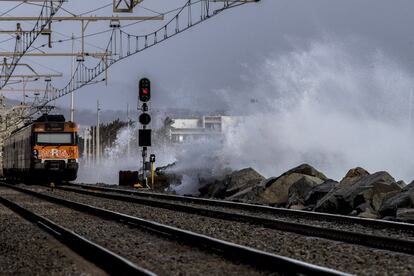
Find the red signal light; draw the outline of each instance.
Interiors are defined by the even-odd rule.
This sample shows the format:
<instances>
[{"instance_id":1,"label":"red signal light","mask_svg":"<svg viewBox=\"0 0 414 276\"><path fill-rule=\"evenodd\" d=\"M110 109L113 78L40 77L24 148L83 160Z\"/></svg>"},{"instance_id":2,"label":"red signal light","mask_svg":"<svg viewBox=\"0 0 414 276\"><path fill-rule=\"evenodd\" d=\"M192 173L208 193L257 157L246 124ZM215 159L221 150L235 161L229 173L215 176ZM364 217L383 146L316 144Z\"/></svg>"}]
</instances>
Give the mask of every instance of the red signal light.
<instances>
[{"instance_id":1,"label":"red signal light","mask_svg":"<svg viewBox=\"0 0 414 276\"><path fill-rule=\"evenodd\" d=\"M139 100L144 103L149 101L151 96L151 89L150 80L146 78L144 78L139 81Z\"/></svg>"}]
</instances>

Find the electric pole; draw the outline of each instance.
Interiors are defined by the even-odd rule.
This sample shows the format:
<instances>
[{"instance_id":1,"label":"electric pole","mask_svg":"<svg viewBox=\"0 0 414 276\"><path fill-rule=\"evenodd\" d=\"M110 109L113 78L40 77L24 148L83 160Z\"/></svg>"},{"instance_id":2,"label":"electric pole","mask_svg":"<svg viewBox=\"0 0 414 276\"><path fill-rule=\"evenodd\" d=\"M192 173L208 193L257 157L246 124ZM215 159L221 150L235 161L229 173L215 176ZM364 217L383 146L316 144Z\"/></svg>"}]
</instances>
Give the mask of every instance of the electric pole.
<instances>
[{"instance_id":1,"label":"electric pole","mask_svg":"<svg viewBox=\"0 0 414 276\"><path fill-rule=\"evenodd\" d=\"M97 100L97 118L96 135L96 158L98 165L100 162L100 109L99 100Z\"/></svg>"},{"instance_id":2,"label":"electric pole","mask_svg":"<svg viewBox=\"0 0 414 276\"><path fill-rule=\"evenodd\" d=\"M130 123L129 108L129 104L127 104L127 128L128 132L127 147L127 157L131 156L130 155L130 136L131 138L130 131Z\"/></svg>"},{"instance_id":3,"label":"electric pole","mask_svg":"<svg viewBox=\"0 0 414 276\"><path fill-rule=\"evenodd\" d=\"M71 106L70 111L71 109L70 116L70 121L74 122L74 92L72 92L71 95ZM75 59L76 58L72 57L71 70L71 76L73 75L74 65ZM72 32L72 55L74 52L74 35Z\"/></svg>"}]
</instances>

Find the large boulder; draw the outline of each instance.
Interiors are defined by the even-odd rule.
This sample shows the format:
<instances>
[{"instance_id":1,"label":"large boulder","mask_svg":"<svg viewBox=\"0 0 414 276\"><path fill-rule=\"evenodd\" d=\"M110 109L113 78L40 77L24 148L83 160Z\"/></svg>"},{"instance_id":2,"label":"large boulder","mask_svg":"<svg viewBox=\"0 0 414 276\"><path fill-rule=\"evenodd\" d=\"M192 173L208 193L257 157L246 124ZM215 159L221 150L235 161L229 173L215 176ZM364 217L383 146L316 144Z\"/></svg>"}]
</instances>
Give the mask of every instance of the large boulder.
<instances>
[{"instance_id":1,"label":"large boulder","mask_svg":"<svg viewBox=\"0 0 414 276\"><path fill-rule=\"evenodd\" d=\"M398 191L392 194L389 194L383 201L379 209L380 215L384 217L388 216L395 217L397 214L397 210L399 209L414 208L414 181L406 186L399 192Z\"/></svg>"},{"instance_id":2,"label":"large boulder","mask_svg":"<svg viewBox=\"0 0 414 276\"><path fill-rule=\"evenodd\" d=\"M307 195L314 187L318 186L324 182L323 180L319 178L306 175L305 175L297 181L291 185L288 191L288 202L286 207L291 208L302 209L305 205L305 199Z\"/></svg>"},{"instance_id":3,"label":"large boulder","mask_svg":"<svg viewBox=\"0 0 414 276\"><path fill-rule=\"evenodd\" d=\"M251 168L247 168L237 171L235 171L221 179L210 179L207 184L203 185L199 190L200 196L207 197L224 198L229 197L239 192L254 186L258 186L265 178L257 172Z\"/></svg>"},{"instance_id":4,"label":"large boulder","mask_svg":"<svg viewBox=\"0 0 414 276\"><path fill-rule=\"evenodd\" d=\"M260 174L258 172L251 168L246 168L232 173L226 178L227 184L227 191L226 191L228 195L232 195L246 188L256 186L262 182L265 178Z\"/></svg>"},{"instance_id":5,"label":"large boulder","mask_svg":"<svg viewBox=\"0 0 414 276\"><path fill-rule=\"evenodd\" d=\"M327 194L318 200L314 209L314 210L319 212L336 213L340 210L344 213L349 211L347 207L345 211L344 205L348 205L343 203L343 199L337 194L343 189L351 186L362 178L367 176L370 174L364 169L359 167L355 167L357 168L350 169L341 181L334 186Z\"/></svg>"},{"instance_id":6,"label":"large boulder","mask_svg":"<svg viewBox=\"0 0 414 276\"><path fill-rule=\"evenodd\" d=\"M224 179L207 179L209 180L204 179L200 179L200 184L199 193L199 197L205 197L209 198L211 197L220 198L224 198L225 196L225 192L227 188L225 184L225 183Z\"/></svg>"},{"instance_id":7,"label":"large boulder","mask_svg":"<svg viewBox=\"0 0 414 276\"><path fill-rule=\"evenodd\" d=\"M414 223L414 208L400 208L402 209L398 209L397 212L396 216L397 220L407 222Z\"/></svg>"},{"instance_id":8,"label":"large boulder","mask_svg":"<svg viewBox=\"0 0 414 276\"><path fill-rule=\"evenodd\" d=\"M290 175L294 173L303 174L301 175L306 175L318 178L323 180L327 180L328 179L324 174L317 170L313 167L308 164L304 163L306 164L302 164L286 172L281 175L280 176Z\"/></svg>"},{"instance_id":9,"label":"large boulder","mask_svg":"<svg viewBox=\"0 0 414 276\"><path fill-rule=\"evenodd\" d=\"M359 180L352 182L348 182L348 184L343 186L339 186L320 200L315 208L315 211L345 214L349 214L359 206L362 204L367 203L372 207L373 211L377 212L381 203L390 193L394 193L401 190L400 185L396 183L393 177L386 172L378 172L371 175L360 176L356 176Z\"/></svg>"},{"instance_id":10,"label":"large boulder","mask_svg":"<svg viewBox=\"0 0 414 276\"><path fill-rule=\"evenodd\" d=\"M362 178L369 175L369 172L364 169L360 167L355 167L357 168L350 169L344 177L339 183L337 186L341 188L350 186Z\"/></svg>"},{"instance_id":11,"label":"large boulder","mask_svg":"<svg viewBox=\"0 0 414 276\"><path fill-rule=\"evenodd\" d=\"M378 217L378 215L376 211L374 210L369 202L366 202L356 207L353 211L354 213L360 217L365 218L377 219Z\"/></svg>"},{"instance_id":12,"label":"large boulder","mask_svg":"<svg viewBox=\"0 0 414 276\"><path fill-rule=\"evenodd\" d=\"M289 191L292 186L296 183L298 183L296 188L293 190L298 191L302 187L306 186L311 188L322 183L324 181L316 177L302 174L298 173L292 173L288 175L283 175L275 179L273 179L266 184L264 192L260 196L260 203L262 203L279 206L284 206L288 202L289 196ZM302 195L298 195L299 199L303 197ZM294 193L292 190L292 195Z\"/></svg>"},{"instance_id":13,"label":"large boulder","mask_svg":"<svg viewBox=\"0 0 414 276\"><path fill-rule=\"evenodd\" d=\"M226 200L237 201L249 203L260 203L261 201L260 195L264 192L264 186L263 186L259 184L259 185L246 188L228 197L226 197Z\"/></svg>"},{"instance_id":14,"label":"large boulder","mask_svg":"<svg viewBox=\"0 0 414 276\"><path fill-rule=\"evenodd\" d=\"M313 187L307 194L305 198L304 205L307 206L312 206L316 205L319 200L320 200L330 192L338 183L338 182L331 179L328 179L321 184Z\"/></svg>"},{"instance_id":15,"label":"large boulder","mask_svg":"<svg viewBox=\"0 0 414 276\"><path fill-rule=\"evenodd\" d=\"M302 164L282 174L278 177L269 178L259 185L265 189L258 197L258 203L268 204L276 206L285 206L291 196L290 206L298 206L302 207L307 192L313 187L322 183L322 182L328 178L323 174L308 164ZM289 192L292 186L293 187L290 193Z\"/></svg>"}]
</instances>

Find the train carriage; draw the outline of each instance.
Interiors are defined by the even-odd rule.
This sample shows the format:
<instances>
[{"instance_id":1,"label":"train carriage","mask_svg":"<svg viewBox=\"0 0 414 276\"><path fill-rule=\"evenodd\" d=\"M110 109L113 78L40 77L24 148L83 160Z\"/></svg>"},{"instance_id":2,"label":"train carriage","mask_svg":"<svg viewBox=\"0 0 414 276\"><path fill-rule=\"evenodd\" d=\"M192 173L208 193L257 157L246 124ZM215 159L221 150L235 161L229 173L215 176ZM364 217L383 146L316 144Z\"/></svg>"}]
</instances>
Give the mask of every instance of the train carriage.
<instances>
[{"instance_id":1,"label":"train carriage","mask_svg":"<svg viewBox=\"0 0 414 276\"><path fill-rule=\"evenodd\" d=\"M43 115L34 122L15 131L5 140L3 150L3 174L6 179L21 180L26 181L30 180L63 181L71 181L76 179L78 168L78 150L77 125L72 122L66 122L63 115Z\"/></svg>"}]
</instances>

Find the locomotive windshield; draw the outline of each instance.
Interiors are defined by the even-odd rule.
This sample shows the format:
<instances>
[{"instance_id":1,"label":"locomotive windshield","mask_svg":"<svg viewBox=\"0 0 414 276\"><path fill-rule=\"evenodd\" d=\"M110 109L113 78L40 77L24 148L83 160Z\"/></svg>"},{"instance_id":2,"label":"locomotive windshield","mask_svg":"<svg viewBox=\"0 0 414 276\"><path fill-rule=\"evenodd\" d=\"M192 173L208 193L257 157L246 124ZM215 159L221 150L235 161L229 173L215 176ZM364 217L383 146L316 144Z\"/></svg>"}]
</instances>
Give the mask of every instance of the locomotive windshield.
<instances>
[{"instance_id":1,"label":"locomotive windshield","mask_svg":"<svg viewBox=\"0 0 414 276\"><path fill-rule=\"evenodd\" d=\"M73 145L74 143L74 133L37 133L36 136L36 144L39 145Z\"/></svg>"}]
</instances>

